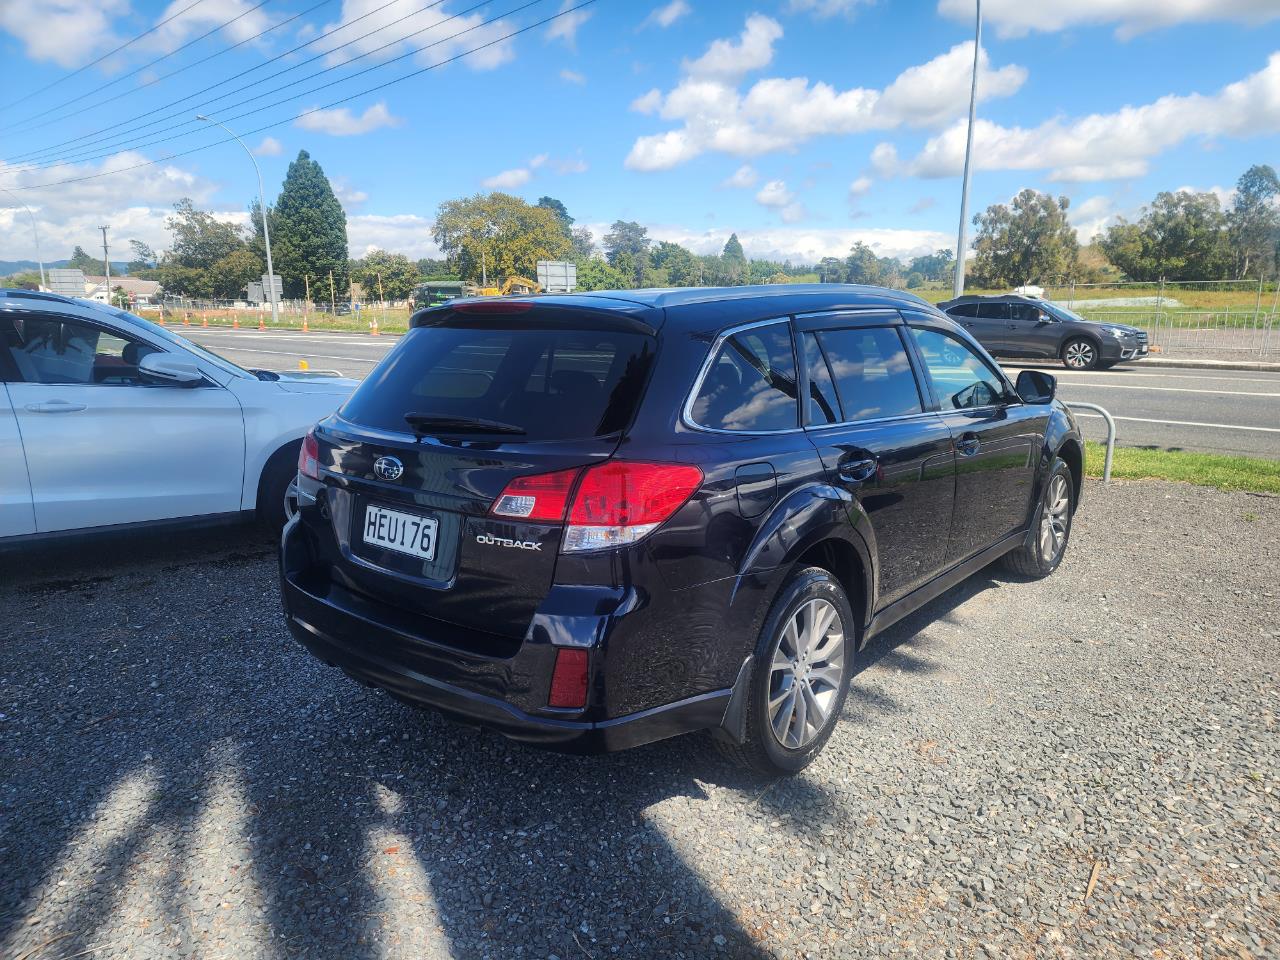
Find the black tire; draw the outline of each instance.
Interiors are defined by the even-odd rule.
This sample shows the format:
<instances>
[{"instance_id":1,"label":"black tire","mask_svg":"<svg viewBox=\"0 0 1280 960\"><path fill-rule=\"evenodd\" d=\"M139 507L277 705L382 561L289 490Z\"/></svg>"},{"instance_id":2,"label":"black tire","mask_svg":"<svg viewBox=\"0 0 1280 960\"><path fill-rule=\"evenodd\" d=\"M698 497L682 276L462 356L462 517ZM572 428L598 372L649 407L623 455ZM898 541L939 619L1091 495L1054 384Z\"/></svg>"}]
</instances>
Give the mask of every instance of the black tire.
<instances>
[{"instance_id":1,"label":"black tire","mask_svg":"<svg viewBox=\"0 0 1280 960\"><path fill-rule=\"evenodd\" d=\"M1064 368L1075 370L1090 370L1098 368L1101 356L1101 350L1097 342L1087 337L1075 337L1064 342L1060 355Z\"/></svg>"},{"instance_id":2,"label":"black tire","mask_svg":"<svg viewBox=\"0 0 1280 960\"><path fill-rule=\"evenodd\" d=\"M1046 479L1032 519L1032 526L1025 541L1003 558L1004 565L1014 573L1030 579L1041 579L1053 573L1059 566L1068 546L1074 512L1075 500L1072 474L1066 462L1056 457ZM1065 507L1060 503L1065 496Z\"/></svg>"},{"instance_id":3,"label":"black tire","mask_svg":"<svg viewBox=\"0 0 1280 960\"><path fill-rule=\"evenodd\" d=\"M273 533L278 533L289 519L291 512L286 505L286 498L296 479L298 458L301 440L287 444L278 450L268 459L259 481L256 513L260 523Z\"/></svg>"},{"instance_id":4,"label":"black tire","mask_svg":"<svg viewBox=\"0 0 1280 960\"><path fill-rule=\"evenodd\" d=\"M846 699L854 669L858 639L857 627L846 592L830 572L820 567L806 567L795 572L780 591L766 619L757 644L746 709L747 738L742 745L716 740L720 752L734 763L771 776L791 775L806 767L823 748L834 729ZM832 629L821 632L821 643L799 664L800 657L791 662L804 671L804 681L779 673L779 680L790 681L777 688L784 697L786 689L792 689L793 714L785 723L785 734L796 734L797 746L787 746L775 732L769 708L771 690L774 686L774 649L781 649L785 659L787 646L779 647L790 621L803 616L802 607L811 613L825 614L824 603L833 609L842 635L839 680L830 684L822 675L830 672L831 662L815 655L831 649ZM826 707L821 724L809 735L805 721L810 703L816 703L819 696ZM812 691L820 684L822 689L803 697L800 684L804 683ZM802 702L805 706L798 723L796 715Z\"/></svg>"}]
</instances>

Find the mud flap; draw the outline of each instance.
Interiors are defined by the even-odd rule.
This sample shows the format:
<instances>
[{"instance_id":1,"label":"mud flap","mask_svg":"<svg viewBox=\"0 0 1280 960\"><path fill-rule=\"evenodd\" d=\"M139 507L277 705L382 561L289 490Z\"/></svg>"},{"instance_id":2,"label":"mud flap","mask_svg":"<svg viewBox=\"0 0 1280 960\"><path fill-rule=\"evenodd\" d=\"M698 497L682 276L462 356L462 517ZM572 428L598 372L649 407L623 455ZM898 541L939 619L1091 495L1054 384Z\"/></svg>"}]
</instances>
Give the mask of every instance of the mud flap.
<instances>
[{"instance_id":1,"label":"mud flap","mask_svg":"<svg viewBox=\"0 0 1280 960\"><path fill-rule=\"evenodd\" d=\"M733 687L732 693L719 727L712 730L712 735L720 739L739 745L745 742L747 735L747 708L754 656L749 656L743 661Z\"/></svg>"}]
</instances>

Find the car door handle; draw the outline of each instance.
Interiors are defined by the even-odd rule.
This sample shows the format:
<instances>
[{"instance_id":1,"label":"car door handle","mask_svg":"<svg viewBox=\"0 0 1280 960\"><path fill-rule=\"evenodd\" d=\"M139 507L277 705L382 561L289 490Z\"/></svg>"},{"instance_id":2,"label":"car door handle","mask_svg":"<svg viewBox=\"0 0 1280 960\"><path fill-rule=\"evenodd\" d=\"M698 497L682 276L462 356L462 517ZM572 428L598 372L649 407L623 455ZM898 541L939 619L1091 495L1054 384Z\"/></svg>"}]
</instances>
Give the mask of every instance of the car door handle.
<instances>
[{"instance_id":1,"label":"car door handle","mask_svg":"<svg viewBox=\"0 0 1280 960\"><path fill-rule=\"evenodd\" d=\"M850 483L863 483L876 476L879 465L877 460L872 458L842 462L838 468L838 473L842 481Z\"/></svg>"},{"instance_id":2,"label":"car door handle","mask_svg":"<svg viewBox=\"0 0 1280 960\"><path fill-rule=\"evenodd\" d=\"M87 408L85 404L55 399L48 401L27 404L24 409L33 413L65 413L82 411Z\"/></svg>"},{"instance_id":3,"label":"car door handle","mask_svg":"<svg viewBox=\"0 0 1280 960\"><path fill-rule=\"evenodd\" d=\"M964 456L969 457L975 455L978 451L980 447L980 439L975 435L971 433L966 433L955 441L955 448L957 452Z\"/></svg>"}]
</instances>

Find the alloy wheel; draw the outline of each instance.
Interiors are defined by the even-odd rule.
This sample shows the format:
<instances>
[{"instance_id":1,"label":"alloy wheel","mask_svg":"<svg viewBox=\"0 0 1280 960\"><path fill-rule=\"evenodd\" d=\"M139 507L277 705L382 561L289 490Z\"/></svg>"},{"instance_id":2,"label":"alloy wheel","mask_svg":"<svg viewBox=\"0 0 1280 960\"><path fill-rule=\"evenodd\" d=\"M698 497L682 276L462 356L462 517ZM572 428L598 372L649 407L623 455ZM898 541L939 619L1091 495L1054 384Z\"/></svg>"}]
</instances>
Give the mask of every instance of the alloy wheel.
<instances>
[{"instance_id":1,"label":"alloy wheel","mask_svg":"<svg viewBox=\"0 0 1280 960\"><path fill-rule=\"evenodd\" d=\"M1065 544L1070 520L1070 497L1066 479L1061 473L1052 477L1041 518L1039 534L1039 545L1043 561L1050 565L1057 557Z\"/></svg>"},{"instance_id":2,"label":"alloy wheel","mask_svg":"<svg viewBox=\"0 0 1280 960\"><path fill-rule=\"evenodd\" d=\"M787 620L773 649L769 687L768 714L773 735L782 746L791 749L802 748L819 736L829 722L841 689L845 666L845 637L839 612L831 602L818 598L807 601Z\"/></svg>"},{"instance_id":3,"label":"alloy wheel","mask_svg":"<svg viewBox=\"0 0 1280 960\"><path fill-rule=\"evenodd\" d=\"M284 509L286 521L291 520L298 510L298 487L296 479L287 486L284 498Z\"/></svg>"},{"instance_id":4,"label":"alloy wheel","mask_svg":"<svg viewBox=\"0 0 1280 960\"><path fill-rule=\"evenodd\" d=\"M1076 341L1067 346L1064 358L1069 367L1080 369L1084 369L1092 366L1095 359L1095 350L1091 344L1083 341Z\"/></svg>"}]
</instances>

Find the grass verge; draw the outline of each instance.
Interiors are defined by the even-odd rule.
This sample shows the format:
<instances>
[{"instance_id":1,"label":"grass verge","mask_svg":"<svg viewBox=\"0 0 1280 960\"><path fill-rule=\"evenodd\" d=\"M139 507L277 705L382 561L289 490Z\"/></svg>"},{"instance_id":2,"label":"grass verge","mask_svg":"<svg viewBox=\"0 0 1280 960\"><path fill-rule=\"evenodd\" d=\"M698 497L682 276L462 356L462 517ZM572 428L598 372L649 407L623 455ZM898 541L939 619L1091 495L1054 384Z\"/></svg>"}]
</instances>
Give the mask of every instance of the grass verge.
<instances>
[{"instance_id":1,"label":"grass verge","mask_svg":"<svg viewBox=\"0 0 1280 960\"><path fill-rule=\"evenodd\" d=\"M1243 491L1280 494L1280 461L1226 455L1118 447L1113 458L1112 477L1118 479L1163 479L1213 487L1226 491ZM1090 441L1086 445L1086 475L1101 478L1105 457L1105 445Z\"/></svg>"}]
</instances>

